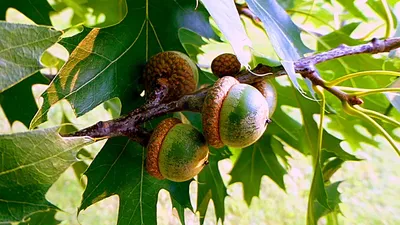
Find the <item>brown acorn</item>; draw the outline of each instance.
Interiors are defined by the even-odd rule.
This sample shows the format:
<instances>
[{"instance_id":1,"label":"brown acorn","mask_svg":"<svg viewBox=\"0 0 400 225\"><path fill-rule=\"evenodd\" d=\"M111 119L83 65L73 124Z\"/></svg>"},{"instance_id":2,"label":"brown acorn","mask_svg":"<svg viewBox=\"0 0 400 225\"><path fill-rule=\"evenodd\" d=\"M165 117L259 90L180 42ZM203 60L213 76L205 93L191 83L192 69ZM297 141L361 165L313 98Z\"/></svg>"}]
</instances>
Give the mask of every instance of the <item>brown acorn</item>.
<instances>
[{"instance_id":1,"label":"brown acorn","mask_svg":"<svg viewBox=\"0 0 400 225\"><path fill-rule=\"evenodd\" d=\"M145 94L146 99L149 100L155 92L159 90L161 85L163 89L167 89L167 94L163 97L162 102L166 102L178 99L184 95L194 92L196 89L198 81L198 71L194 62L186 55L180 52L174 51L165 51L157 54L151 57L145 66L143 77L144 78Z\"/></svg>"},{"instance_id":2,"label":"brown acorn","mask_svg":"<svg viewBox=\"0 0 400 225\"><path fill-rule=\"evenodd\" d=\"M236 56L236 55L229 53L225 53L218 56L212 61L211 65L211 69L214 75L218 77L230 76L234 76L240 72L241 65L239 61Z\"/></svg>"},{"instance_id":3,"label":"brown acorn","mask_svg":"<svg viewBox=\"0 0 400 225\"><path fill-rule=\"evenodd\" d=\"M208 163L209 150L204 137L196 128L188 124L183 124L179 119L173 118L169 118L162 121L154 130L151 136L147 147L146 168L149 174L158 179L166 179L178 182L189 180L198 174Z\"/></svg>"},{"instance_id":4,"label":"brown acorn","mask_svg":"<svg viewBox=\"0 0 400 225\"><path fill-rule=\"evenodd\" d=\"M208 144L216 148L220 148L226 145L232 147L243 148L252 144L258 140L264 132L269 121L269 112L268 104L264 96L253 86L239 83L234 77L226 76L219 79L209 91L205 99L202 110L202 116L203 132Z\"/></svg>"}]
</instances>

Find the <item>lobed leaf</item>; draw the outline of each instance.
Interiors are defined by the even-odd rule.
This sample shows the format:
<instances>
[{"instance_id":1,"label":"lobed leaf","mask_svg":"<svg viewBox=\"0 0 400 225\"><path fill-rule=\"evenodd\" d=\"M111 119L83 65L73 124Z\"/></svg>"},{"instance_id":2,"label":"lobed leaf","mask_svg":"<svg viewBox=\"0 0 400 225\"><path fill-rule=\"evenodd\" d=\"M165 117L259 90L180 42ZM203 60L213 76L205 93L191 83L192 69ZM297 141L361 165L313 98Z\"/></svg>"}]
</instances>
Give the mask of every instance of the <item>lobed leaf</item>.
<instances>
[{"instance_id":1,"label":"lobed leaf","mask_svg":"<svg viewBox=\"0 0 400 225\"><path fill-rule=\"evenodd\" d=\"M266 175L272 179L279 187L285 190L285 186L283 176L287 173L286 171L279 162L272 148L273 148L271 141L273 137L269 135L265 135L254 144L242 150L230 174L232 177L230 184L237 182L242 182L245 201L250 205L253 197L259 195L261 180L264 175Z\"/></svg>"},{"instance_id":2,"label":"lobed leaf","mask_svg":"<svg viewBox=\"0 0 400 225\"><path fill-rule=\"evenodd\" d=\"M29 76L33 74L43 67L40 64L40 58L45 50L57 42L58 42L62 32L54 30L50 27L33 25L19 24L11 23L0 21L0 32L2 39L0 42L0 92L2 92Z\"/></svg>"},{"instance_id":3,"label":"lobed leaf","mask_svg":"<svg viewBox=\"0 0 400 225\"><path fill-rule=\"evenodd\" d=\"M206 166L198 176L197 180L198 184L197 203L197 210L200 214L200 224L204 223L205 216L210 200L212 199L214 204L217 221L220 220L223 222L225 218L225 206L224 201L227 194L227 189L224 184L218 167L218 162L223 159L227 158L231 154L225 146L223 149L218 149L210 148L209 165Z\"/></svg>"},{"instance_id":4,"label":"lobed leaf","mask_svg":"<svg viewBox=\"0 0 400 225\"><path fill-rule=\"evenodd\" d=\"M57 132L57 128L53 128L42 130L36 130L28 132L11 134L0 135L0 223L5 222L15 222L22 221L25 217L30 215L35 212L57 208L45 199L45 194L50 187L67 168L73 163L77 161L75 155L80 148L93 142L93 140L86 137L62 138Z\"/></svg>"},{"instance_id":5,"label":"lobed leaf","mask_svg":"<svg viewBox=\"0 0 400 225\"><path fill-rule=\"evenodd\" d=\"M355 0L338 0L338 4L339 3L348 11L356 17L364 21L365 21L369 20L367 18L364 14L355 4Z\"/></svg>"},{"instance_id":6,"label":"lobed leaf","mask_svg":"<svg viewBox=\"0 0 400 225\"><path fill-rule=\"evenodd\" d=\"M333 212L340 212L339 205L340 202L341 204L340 197L340 192L337 190L339 185L341 184L341 181L339 181L326 186L325 187L327 198L328 208L324 206L318 202L314 202L314 221L317 221L316 222L321 218L326 215Z\"/></svg>"}]
</instances>

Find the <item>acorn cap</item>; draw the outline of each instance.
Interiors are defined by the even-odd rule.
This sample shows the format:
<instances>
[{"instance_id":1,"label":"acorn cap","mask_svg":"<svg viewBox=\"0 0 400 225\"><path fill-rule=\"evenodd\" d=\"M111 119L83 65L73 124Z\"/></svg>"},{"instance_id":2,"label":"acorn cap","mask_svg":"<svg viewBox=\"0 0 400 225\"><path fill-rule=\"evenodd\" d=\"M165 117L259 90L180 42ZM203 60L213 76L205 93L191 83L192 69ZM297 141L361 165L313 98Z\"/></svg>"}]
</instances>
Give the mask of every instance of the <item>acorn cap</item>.
<instances>
[{"instance_id":1,"label":"acorn cap","mask_svg":"<svg viewBox=\"0 0 400 225\"><path fill-rule=\"evenodd\" d=\"M228 76L221 78L215 82L214 86L210 89L205 99L202 110L202 117L203 133L208 144L216 148L220 148L224 146L223 142L221 140L219 130L220 113L223 102L229 91L233 86L240 83L235 78Z\"/></svg>"},{"instance_id":2,"label":"acorn cap","mask_svg":"<svg viewBox=\"0 0 400 225\"><path fill-rule=\"evenodd\" d=\"M241 64L237 58L236 55L229 53L225 53L218 56L212 61L211 65L211 69L214 75L218 77L230 76L234 76L240 72Z\"/></svg>"},{"instance_id":3,"label":"acorn cap","mask_svg":"<svg viewBox=\"0 0 400 225\"><path fill-rule=\"evenodd\" d=\"M165 51L157 54L151 57L146 64L143 75L144 79L145 93L146 97L149 97L152 92L157 88L158 80L161 78L165 78L168 82L167 81L168 89L168 94L163 101L169 101L178 99L184 95L189 94L195 91L197 86L198 80L198 71L196 66L194 62L186 55L180 52L174 51Z\"/></svg>"},{"instance_id":4,"label":"acorn cap","mask_svg":"<svg viewBox=\"0 0 400 225\"><path fill-rule=\"evenodd\" d=\"M171 128L180 123L182 123L179 119L175 118L167 118L158 124L156 128L154 130L150 138L149 143L147 147L146 168L147 172L151 175L159 179L164 179L160 171L158 162L159 160L159 155L162 144L164 140L164 139Z\"/></svg>"}]
</instances>

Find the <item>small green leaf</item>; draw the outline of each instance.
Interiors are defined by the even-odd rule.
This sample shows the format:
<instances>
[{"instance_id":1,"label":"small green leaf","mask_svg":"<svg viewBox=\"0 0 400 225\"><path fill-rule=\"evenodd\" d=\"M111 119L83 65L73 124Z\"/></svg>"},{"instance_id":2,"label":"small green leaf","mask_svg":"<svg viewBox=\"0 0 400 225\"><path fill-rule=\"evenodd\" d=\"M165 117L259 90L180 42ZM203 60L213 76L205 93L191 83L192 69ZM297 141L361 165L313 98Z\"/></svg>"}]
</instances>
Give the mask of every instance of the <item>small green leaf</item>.
<instances>
[{"instance_id":1,"label":"small green leaf","mask_svg":"<svg viewBox=\"0 0 400 225\"><path fill-rule=\"evenodd\" d=\"M324 182L329 182L330 179L336 171L338 171L341 167L341 166L344 162L342 159L336 158L328 162L323 166L322 170Z\"/></svg>"},{"instance_id":2,"label":"small green leaf","mask_svg":"<svg viewBox=\"0 0 400 225\"><path fill-rule=\"evenodd\" d=\"M93 142L93 140L86 137L63 138L56 132L58 128L52 128L43 130L36 130L28 132L2 135L0 135L0 222L16 222L21 221L27 216L35 212L51 209L55 209L55 207L45 199L45 194L52 184L57 180L61 173L67 169L72 163L76 161L76 153L80 148Z\"/></svg>"},{"instance_id":3,"label":"small green leaf","mask_svg":"<svg viewBox=\"0 0 400 225\"><path fill-rule=\"evenodd\" d=\"M265 135L254 144L242 150L230 174L232 177L230 183L241 182L243 183L243 187L244 197L248 205L250 205L253 197L259 195L261 180L264 175L266 175L272 179L279 187L285 190L285 186L283 176L287 173L286 171L279 162L272 148L271 141L273 139L270 135Z\"/></svg>"},{"instance_id":4,"label":"small green leaf","mask_svg":"<svg viewBox=\"0 0 400 225\"><path fill-rule=\"evenodd\" d=\"M144 166L145 158L145 149L137 143L130 141L125 137L110 139L91 164L85 174L88 179L88 184L83 196L82 203L80 207L80 211L105 198L116 194L119 195L120 202L118 216L118 224L138 224L155 225L157 221L156 212L158 193L161 189L165 189L170 192L172 198L174 199L183 207L191 208L189 196L189 187L190 181L177 183L166 180L159 180L149 175L146 171Z\"/></svg>"},{"instance_id":5,"label":"small green leaf","mask_svg":"<svg viewBox=\"0 0 400 225\"><path fill-rule=\"evenodd\" d=\"M314 221L316 221L316 222L322 217L332 212L339 212L339 203L341 203L340 198L340 192L337 190L339 185L341 184L341 181L339 181L326 186L325 187L325 188L328 200L328 204L329 208L327 208L322 205L318 202L315 202L314 210L315 208L314 217Z\"/></svg>"},{"instance_id":6,"label":"small green leaf","mask_svg":"<svg viewBox=\"0 0 400 225\"><path fill-rule=\"evenodd\" d=\"M325 188L324 181L319 161L318 160L320 159L314 159L317 160L316 166L314 168L314 173L310 191L307 214L307 224L310 225L316 225L318 221L315 216L316 214L316 205L319 204L323 207L327 209L331 209L330 208L328 204L328 199L327 194Z\"/></svg>"},{"instance_id":7,"label":"small green leaf","mask_svg":"<svg viewBox=\"0 0 400 225\"><path fill-rule=\"evenodd\" d=\"M0 30L2 41L0 45L0 92L4 91L27 77L33 74L42 68L40 64L40 58L44 51L58 41L62 33L62 32L54 30L50 27L33 25L17 24L0 21Z\"/></svg>"},{"instance_id":8,"label":"small green leaf","mask_svg":"<svg viewBox=\"0 0 400 225\"><path fill-rule=\"evenodd\" d=\"M366 21L368 20L366 16L363 13L355 4L355 0L338 0L339 3L348 11L356 17L362 19L360 20Z\"/></svg>"},{"instance_id":9,"label":"small green leaf","mask_svg":"<svg viewBox=\"0 0 400 225\"><path fill-rule=\"evenodd\" d=\"M229 157L230 153L228 149L225 147L222 149L218 149L210 148L209 164L206 166L198 176L197 210L200 214L200 224L204 223L205 216L210 200L212 199L214 204L216 216L217 220L221 219L223 223L225 216L225 206L224 201L227 194L227 190L223 182L218 166L218 161Z\"/></svg>"},{"instance_id":10,"label":"small green leaf","mask_svg":"<svg viewBox=\"0 0 400 225\"><path fill-rule=\"evenodd\" d=\"M368 0L367 3L370 7L373 10L384 20L388 30L390 30L397 27L397 21L396 16L387 4L387 2L386 1L382 1Z\"/></svg>"}]
</instances>

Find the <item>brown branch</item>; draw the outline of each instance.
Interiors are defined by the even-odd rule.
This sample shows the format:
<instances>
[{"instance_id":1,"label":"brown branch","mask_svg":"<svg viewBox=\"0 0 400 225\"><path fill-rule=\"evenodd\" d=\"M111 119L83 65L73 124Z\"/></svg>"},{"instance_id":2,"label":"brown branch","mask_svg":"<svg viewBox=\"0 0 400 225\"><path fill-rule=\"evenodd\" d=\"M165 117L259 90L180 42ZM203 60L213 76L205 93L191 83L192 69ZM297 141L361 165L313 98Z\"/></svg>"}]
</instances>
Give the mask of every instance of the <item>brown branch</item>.
<instances>
[{"instance_id":1,"label":"brown branch","mask_svg":"<svg viewBox=\"0 0 400 225\"><path fill-rule=\"evenodd\" d=\"M114 120L105 121L101 121L92 126L68 135L69 136L89 136L95 138L108 138L118 136L127 136L145 146L148 140L150 133L140 126L145 122L167 113L182 111L187 111L200 112L205 98L210 87L205 87L192 94L184 96L178 100L167 103L156 104L148 103L124 116ZM305 78L310 79L313 84L322 87L336 96L342 101L346 101L352 105L361 104L362 100L356 97L349 97L349 95L334 87L327 87L324 80L318 74L314 66L319 63L345 56L366 53L374 54L381 52L386 52L400 47L400 38L391 38L384 40L373 39L370 43L354 46L350 46L342 45L329 51L316 54L300 59L294 63L296 73L300 73ZM252 71L259 74L270 73L266 76L274 77L287 74L282 66L275 67L271 67L260 64ZM254 76L251 72L244 71L236 78L242 83L246 83L251 84L260 81L266 77Z\"/></svg>"}]
</instances>

